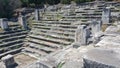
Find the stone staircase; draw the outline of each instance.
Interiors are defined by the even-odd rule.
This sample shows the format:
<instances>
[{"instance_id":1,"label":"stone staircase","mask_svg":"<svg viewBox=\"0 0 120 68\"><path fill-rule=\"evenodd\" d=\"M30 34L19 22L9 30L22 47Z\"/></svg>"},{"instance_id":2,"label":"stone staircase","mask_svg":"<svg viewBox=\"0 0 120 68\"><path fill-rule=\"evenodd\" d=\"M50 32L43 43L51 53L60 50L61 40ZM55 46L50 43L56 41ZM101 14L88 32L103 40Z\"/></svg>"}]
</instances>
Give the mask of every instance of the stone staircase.
<instances>
[{"instance_id":1,"label":"stone staircase","mask_svg":"<svg viewBox=\"0 0 120 68\"><path fill-rule=\"evenodd\" d=\"M22 47L24 43L23 43L26 36L28 32L28 31L21 28L21 26L17 23L9 22L9 30L5 31L3 30L4 31L0 31L0 58L8 54L15 54L21 51Z\"/></svg>"},{"instance_id":2,"label":"stone staircase","mask_svg":"<svg viewBox=\"0 0 120 68\"><path fill-rule=\"evenodd\" d=\"M51 53L56 51L67 46L72 44L75 40L75 33L78 26L79 25L83 24L84 25L89 25L88 21L97 20L101 20L102 16L102 12L105 7L103 7L102 5L95 8L89 8L91 7L83 8L74 8L75 11L74 11L70 8L66 9L62 9L68 14L63 14L65 13L59 10L57 11L47 11L44 13L43 11L43 14L40 14L41 18L39 22L35 21L32 21L32 28L26 39L28 41L24 42L26 43L26 47L24 47L23 53L25 53L36 57L43 56L44 56ZM113 7L111 11L113 15L115 13L118 12L120 12L116 9L114 8ZM79 10L79 11L76 10L80 9Z\"/></svg>"},{"instance_id":3,"label":"stone staircase","mask_svg":"<svg viewBox=\"0 0 120 68\"><path fill-rule=\"evenodd\" d=\"M26 53L30 55L34 55L35 57L44 56L51 53L56 51L69 45L74 42L75 32L76 28L77 30L77 25L72 25L72 22L68 21L70 22L66 21L40 21L42 22L37 22L33 23L33 25L32 29L28 35L26 39L28 41L26 42L28 46L26 48L25 46L24 53Z\"/></svg>"},{"instance_id":4,"label":"stone staircase","mask_svg":"<svg viewBox=\"0 0 120 68\"><path fill-rule=\"evenodd\" d=\"M88 8L90 7L86 8L83 8L75 9L75 15L70 15L66 16L64 14L62 18L65 19L71 19L80 20L84 19L91 20L101 20L102 14L102 12L105 7L106 6L102 7L104 6L97 6L99 7L92 9L94 8ZM118 16L114 14L118 14L119 14L119 12L120 10L115 7L110 7L111 9L111 18L114 18L114 15L116 16Z\"/></svg>"},{"instance_id":5,"label":"stone staircase","mask_svg":"<svg viewBox=\"0 0 120 68\"><path fill-rule=\"evenodd\" d=\"M10 28L8 29L13 30L18 30L22 28L17 22L12 23L14 22L9 22L8 24Z\"/></svg>"}]
</instances>

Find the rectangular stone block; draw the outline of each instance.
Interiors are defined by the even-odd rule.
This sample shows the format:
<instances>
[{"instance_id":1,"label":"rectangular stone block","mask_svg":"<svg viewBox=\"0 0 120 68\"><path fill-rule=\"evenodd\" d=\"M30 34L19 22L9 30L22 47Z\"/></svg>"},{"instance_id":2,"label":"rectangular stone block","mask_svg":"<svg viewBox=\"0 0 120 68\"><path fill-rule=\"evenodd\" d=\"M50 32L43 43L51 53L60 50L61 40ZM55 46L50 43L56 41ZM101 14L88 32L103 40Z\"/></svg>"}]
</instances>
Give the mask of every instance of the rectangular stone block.
<instances>
[{"instance_id":1,"label":"rectangular stone block","mask_svg":"<svg viewBox=\"0 0 120 68\"><path fill-rule=\"evenodd\" d=\"M84 60L84 68L119 68L120 64L119 61L120 63L120 58L118 57L119 55L119 50L118 52L114 50L106 49L99 48L95 48L95 49L88 50L84 55L83 62Z\"/></svg>"},{"instance_id":2,"label":"rectangular stone block","mask_svg":"<svg viewBox=\"0 0 120 68\"><path fill-rule=\"evenodd\" d=\"M7 19L6 18L2 18L1 20L0 18L0 25L3 30L7 30L9 28Z\"/></svg>"},{"instance_id":3,"label":"rectangular stone block","mask_svg":"<svg viewBox=\"0 0 120 68\"><path fill-rule=\"evenodd\" d=\"M26 16L25 18L25 16L20 16L18 19L19 22L21 26L25 29L29 28L27 26Z\"/></svg>"},{"instance_id":4,"label":"rectangular stone block","mask_svg":"<svg viewBox=\"0 0 120 68\"><path fill-rule=\"evenodd\" d=\"M102 16L102 23L105 24L109 24L110 22L111 15L111 11L109 7L107 7L103 9Z\"/></svg>"},{"instance_id":5,"label":"rectangular stone block","mask_svg":"<svg viewBox=\"0 0 120 68\"><path fill-rule=\"evenodd\" d=\"M86 45L87 43L87 32L86 25L79 25L76 31L75 36L75 42L81 43L82 45Z\"/></svg>"},{"instance_id":6,"label":"rectangular stone block","mask_svg":"<svg viewBox=\"0 0 120 68\"><path fill-rule=\"evenodd\" d=\"M38 21L40 20L39 9L35 9L35 20Z\"/></svg>"},{"instance_id":7,"label":"rectangular stone block","mask_svg":"<svg viewBox=\"0 0 120 68\"><path fill-rule=\"evenodd\" d=\"M102 27L102 22L100 21L92 21L91 25L92 27L92 34L95 35L95 33L100 32Z\"/></svg>"},{"instance_id":8,"label":"rectangular stone block","mask_svg":"<svg viewBox=\"0 0 120 68\"><path fill-rule=\"evenodd\" d=\"M15 65L17 63L15 63L13 55L8 55L4 57L3 56L2 60L4 64L6 67L7 68L9 68Z\"/></svg>"}]
</instances>

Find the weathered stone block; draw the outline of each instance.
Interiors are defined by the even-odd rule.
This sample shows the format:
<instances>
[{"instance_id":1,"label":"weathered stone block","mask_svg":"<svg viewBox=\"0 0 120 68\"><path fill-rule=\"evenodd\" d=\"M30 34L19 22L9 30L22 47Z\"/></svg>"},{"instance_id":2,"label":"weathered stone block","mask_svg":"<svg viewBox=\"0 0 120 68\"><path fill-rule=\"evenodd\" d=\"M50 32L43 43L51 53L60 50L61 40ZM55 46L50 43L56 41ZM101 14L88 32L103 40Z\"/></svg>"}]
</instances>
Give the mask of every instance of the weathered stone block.
<instances>
[{"instance_id":1,"label":"weathered stone block","mask_svg":"<svg viewBox=\"0 0 120 68\"><path fill-rule=\"evenodd\" d=\"M1 20L0 18L0 25L3 30L7 30L9 27L8 26L8 22L6 18L2 18Z\"/></svg>"},{"instance_id":2,"label":"weathered stone block","mask_svg":"<svg viewBox=\"0 0 120 68\"><path fill-rule=\"evenodd\" d=\"M120 54L113 50L103 49L102 49L98 48L100 49L95 49L89 50L84 56L84 60L83 58L84 64L84 68L119 68L120 62L120 58L118 57Z\"/></svg>"},{"instance_id":3,"label":"weathered stone block","mask_svg":"<svg viewBox=\"0 0 120 68\"><path fill-rule=\"evenodd\" d=\"M102 27L102 22L100 21L92 21L91 26L92 24L92 34L95 35L95 33L100 32Z\"/></svg>"},{"instance_id":4,"label":"weathered stone block","mask_svg":"<svg viewBox=\"0 0 120 68\"><path fill-rule=\"evenodd\" d=\"M35 20L38 21L40 20L39 9L35 9Z\"/></svg>"},{"instance_id":5,"label":"weathered stone block","mask_svg":"<svg viewBox=\"0 0 120 68\"><path fill-rule=\"evenodd\" d=\"M12 68L12 66L13 66L17 63L15 63L13 55L8 55L4 57L3 56L2 60L4 64L6 67L7 68Z\"/></svg>"},{"instance_id":6,"label":"weathered stone block","mask_svg":"<svg viewBox=\"0 0 120 68\"><path fill-rule=\"evenodd\" d=\"M26 17L24 16L20 16L18 19L18 20L20 24L24 29L28 29L27 24Z\"/></svg>"},{"instance_id":7,"label":"weathered stone block","mask_svg":"<svg viewBox=\"0 0 120 68\"><path fill-rule=\"evenodd\" d=\"M110 22L111 15L111 11L109 7L107 7L103 9L102 16L102 23L105 24L109 24Z\"/></svg>"},{"instance_id":8,"label":"weathered stone block","mask_svg":"<svg viewBox=\"0 0 120 68\"><path fill-rule=\"evenodd\" d=\"M79 25L76 31L75 36L75 42L81 43L82 45L86 45L87 43L87 33L86 26L84 25Z\"/></svg>"},{"instance_id":9,"label":"weathered stone block","mask_svg":"<svg viewBox=\"0 0 120 68\"><path fill-rule=\"evenodd\" d=\"M73 48L77 48L80 47L81 43L76 42L72 44Z\"/></svg>"},{"instance_id":10,"label":"weathered stone block","mask_svg":"<svg viewBox=\"0 0 120 68\"><path fill-rule=\"evenodd\" d=\"M37 62L26 67L27 68L56 68L57 66L57 64L53 58L44 58L42 59L41 59Z\"/></svg>"}]
</instances>

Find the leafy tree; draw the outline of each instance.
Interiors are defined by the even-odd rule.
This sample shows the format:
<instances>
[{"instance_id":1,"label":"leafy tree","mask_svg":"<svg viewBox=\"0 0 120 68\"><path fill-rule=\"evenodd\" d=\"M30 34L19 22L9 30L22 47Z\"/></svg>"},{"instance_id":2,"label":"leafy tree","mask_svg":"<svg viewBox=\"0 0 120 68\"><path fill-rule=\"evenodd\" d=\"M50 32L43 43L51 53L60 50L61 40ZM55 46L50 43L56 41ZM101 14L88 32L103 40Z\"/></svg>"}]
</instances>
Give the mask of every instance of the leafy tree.
<instances>
[{"instance_id":1,"label":"leafy tree","mask_svg":"<svg viewBox=\"0 0 120 68\"><path fill-rule=\"evenodd\" d=\"M46 0L46 3L52 5L60 3L60 0Z\"/></svg>"},{"instance_id":2,"label":"leafy tree","mask_svg":"<svg viewBox=\"0 0 120 68\"><path fill-rule=\"evenodd\" d=\"M27 7L29 4L29 0L21 0L22 4L23 7Z\"/></svg>"},{"instance_id":3,"label":"leafy tree","mask_svg":"<svg viewBox=\"0 0 120 68\"><path fill-rule=\"evenodd\" d=\"M90 2L95 0L74 0L77 4L83 3L86 2Z\"/></svg>"},{"instance_id":4,"label":"leafy tree","mask_svg":"<svg viewBox=\"0 0 120 68\"><path fill-rule=\"evenodd\" d=\"M0 18L10 18L12 16L13 12L16 8L20 7L21 3L19 0L0 0L0 11L1 9L0 14Z\"/></svg>"},{"instance_id":5,"label":"leafy tree","mask_svg":"<svg viewBox=\"0 0 120 68\"><path fill-rule=\"evenodd\" d=\"M75 0L75 1L77 4L85 2L85 0Z\"/></svg>"},{"instance_id":6,"label":"leafy tree","mask_svg":"<svg viewBox=\"0 0 120 68\"><path fill-rule=\"evenodd\" d=\"M61 3L64 4L70 4L71 2L71 0L61 0Z\"/></svg>"},{"instance_id":7,"label":"leafy tree","mask_svg":"<svg viewBox=\"0 0 120 68\"><path fill-rule=\"evenodd\" d=\"M24 7L38 7L42 5L47 1L44 0L21 0L23 8Z\"/></svg>"}]
</instances>

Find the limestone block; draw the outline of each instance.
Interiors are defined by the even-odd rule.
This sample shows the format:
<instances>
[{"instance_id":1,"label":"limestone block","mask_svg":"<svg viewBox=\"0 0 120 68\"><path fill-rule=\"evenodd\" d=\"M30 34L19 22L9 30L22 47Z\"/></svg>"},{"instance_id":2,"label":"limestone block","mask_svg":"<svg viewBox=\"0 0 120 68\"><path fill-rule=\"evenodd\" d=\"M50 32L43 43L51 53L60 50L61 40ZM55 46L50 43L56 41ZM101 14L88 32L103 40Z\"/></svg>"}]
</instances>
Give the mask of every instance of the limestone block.
<instances>
[{"instance_id":1,"label":"limestone block","mask_svg":"<svg viewBox=\"0 0 120 68\"><path fill-rule=\"evenodd\" d=\"M95 33L100 32L102 27L102 22L100 21L92 21L91 25L92 23L92 34L95 35Z\"/></svg>"},{"instance_id":2,"label":"limestone block","mask_svg":"<svg viewBox=\"0 0 120 68\"><path fill-rule=\"evenodd\" d=\"M3 56L2 60L4 64L6 67L7 68L12 66L16 64L14 60L14 59L13 55L8 55L4 57Z\"/></svg>"},{"instance_id":3,"label":"limestone block","mask_svg":"<svg viewBox=\"0 0 120 68\"><path fill-rule=\"evenodd\" d=\"M115 52L117 51L106 49L102 49L98 48L100 49L92 49L87 52L84 56L84 60L83 58L84 62L84 68L119 68L120 62L120 57L119 59L120 53Z\"/></svg>"},{"instance_id":4,"label":"limestone block","mask_svg":"<svg viewBox=\"0 0 120 68\"><path fill-rule=\"evenodd\" d=\"M35 9L35 20L38 21L40 20L39 9Z\"/></svg>"},{"instance_id":5,"label":"limestone block","mask_svg":"<svg viewBox=\"0 0 120 68\"><path fill-rule=\"evenodd\" d=\"M103 24L109 24L110 22L111 11L109 7L107 7L103 9L102 16L102 20Z\"/></svg>"},{"instance_id":6,"label":"limestone block","mask_svg":"<svg viewBox=\"0 0 120 68\"><path fill-rule=\"evenodd\" d=\"M56 68L57 66L57 65L54 59L52 58L43 58L38 61L30 65L25 67L26 68Z\"/></svg>"},{"instance_id":7,"label":"limestone block","mask_svg":"<svg viewBox=\"0 0 120 68\"><path fill-rule=\"evenodd\" d=\"M29 28L27 26L26 16L25 18L25 16L20 16L18 19L19 22L21 26L25 29Z\"/></svg>"},{"instance_id":8,"label":"limestone block","mask_svg":"<svg viewBox=\"0 0 120 68\"><path fill-rule=\"evenodd\" d=\"M84 25L79 25L76 31L75 36L75 42L81 43L82 45L86 45L87 43L87 37L86 39L87 35L86 37L87 33L86 26Z\"/></svg>"},{"instance_id":9,"label":"limestone block","mask_svg":"<svg viewBox=\"0 0 120 68\"><path fill-rule=\"evenodd\" d=\"M8 26L8 22L6 18L2 18L1 20L0 18L0 25L3 30L7 30L9 27Z\"/></svg>"},{"instance_id":10,"label":"limestone block","mask_svg":"<svg viewBox=\"0 0 120 68\"><path fill-rule=\"evenodd\" d=\"M111 49L116 48L120 48L120 41L119 43L120 39L120 36L115 34L111 34L110 36L104 36L102 37L100 42L95 45L96 46L98 46L104 48L113 48Z\"/></svg>"},{"instance_id":11,"label":"limestone block","mask_svg":"<svg viewBox=\"0 0 120 68\"><path fill-rule=\"evenodd\" d=\"M81 62L75 61L73 61L69 60L71 61L66 61L65 65L64 63L62 67L63 68L83 68L83 66ZM74 59L73 58L73 60L74 60Z\"/></svg>"},{"instance_id":12,"label":"limestone block","mask_svg":"<svg viewBox=\"0 0 120 68\"><path fill-rule=\"evenodd\" d=\"M75 42L76 43L72 43L73 48L77 48L80 47L81 43Z\"/></svg>"}]
</instances>

